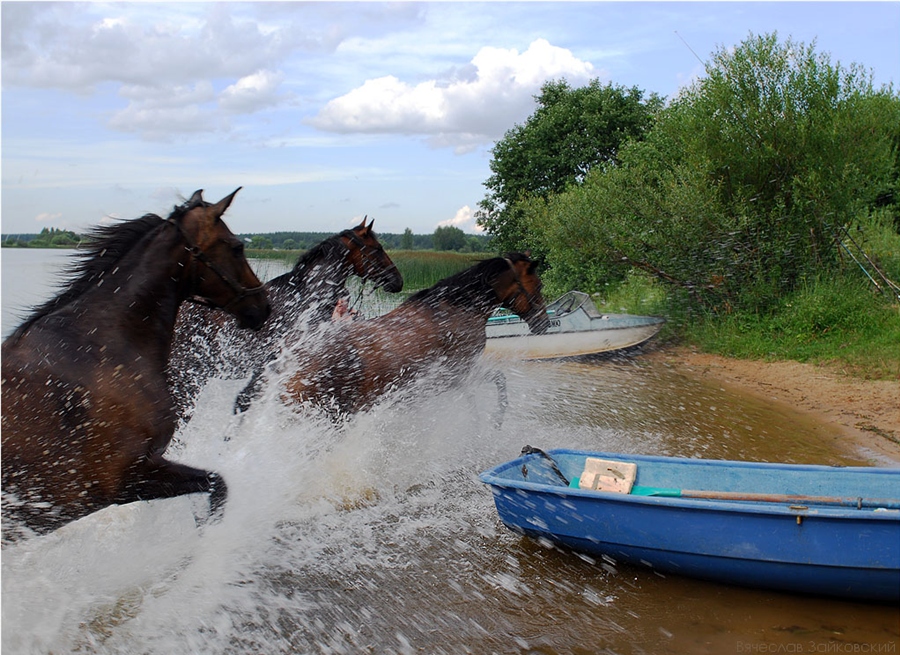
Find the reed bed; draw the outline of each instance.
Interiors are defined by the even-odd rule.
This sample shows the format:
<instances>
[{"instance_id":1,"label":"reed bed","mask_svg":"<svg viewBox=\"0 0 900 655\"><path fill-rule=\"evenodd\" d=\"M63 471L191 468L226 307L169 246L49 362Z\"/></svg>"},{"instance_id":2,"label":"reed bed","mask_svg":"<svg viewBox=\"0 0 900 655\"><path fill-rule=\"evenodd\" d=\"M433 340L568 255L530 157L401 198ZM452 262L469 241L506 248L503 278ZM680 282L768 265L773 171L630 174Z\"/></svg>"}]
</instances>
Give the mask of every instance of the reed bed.
<instances>
[{"instance_id":1,"label":"reed bed","mask_svg":"<svg viewBox=\"0 0 900 655\"><path fill-rule=\"evenodd\" d=\"M452 252L396 250L388 253L402 274L404 281L404 291L413 291L430 287L440 280L473 266L479 261L491 256L483 253L472 253L464 254Z\"/></svg>"},{"instance_id":2,"label":"reed bed","mask_svg":"<svg viewBox=\"0 0 900 655\"><path fill-rule=\"evenodd\" d=\"M347 287L351 293L351 304L366 316L372 317L386 313L396 307L414 292L432 286L440 280L473 266L479 261L495 255L487 253L462 253L443 251L404 250L392 250L388 253L404 278L404 287L402 292L395 294L388 294L378 290L373 290L371 283L363 286L357 278L352 277L348 280ZM248 249L246 254L250 259L257 260L255 268L261 279L268 279L291 268L303 252L298 250L286 251Z\"/></svg>"},{"instance_id":3,"label":"reed bed","mask_svg":"<svg viewBox=\"0 0 900 655\"><path fill-rule=\"evenodd\" d=\"M402 274L404 281L403 291L395 294L389 294L379 290L372 290L369 285L362 289L357 278L352 278L348 282L348 287L351 291L354 306L362 312L364 316L372 317L384 314L395 308L416 291L432 286L439 281L472 266L480 260L492 256L488 254L464 254L453 252L421 251L389 251L390 257Z\"/></svg>"}]
</instances>

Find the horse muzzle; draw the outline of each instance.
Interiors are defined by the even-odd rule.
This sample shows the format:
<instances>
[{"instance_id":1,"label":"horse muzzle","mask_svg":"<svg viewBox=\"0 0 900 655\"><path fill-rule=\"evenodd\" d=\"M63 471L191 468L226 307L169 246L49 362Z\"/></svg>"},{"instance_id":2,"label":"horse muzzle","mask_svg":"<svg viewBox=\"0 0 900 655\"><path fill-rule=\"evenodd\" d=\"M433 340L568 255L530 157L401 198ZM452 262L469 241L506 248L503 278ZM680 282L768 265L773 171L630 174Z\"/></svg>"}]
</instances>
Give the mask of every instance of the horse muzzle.
<instances>
[{"instance_id":1,"label":"horse muzzle","mask_svg":"<svg viewBox=\"0 0 900 655\"><path fill-rule=\"evenodd\" d=\"M531 333L539 335L544 333L550 328L550 319L545 309L541 308L541 309L530 312L525 316L523 317L529 327Z\"/></svg>"},{"instance_id":2,"label":"horse muzzle","mask_svg":"<svg viewBox=\"0 0 900 655\"><path fill-rule=\"evenodd\" d=\"M243 329L250 329L257 332L264 324L271 314L271 306L267 299L264 304L246 307L236 314L238 321L239 327Z\"/></svg>"},{"instance_id":3,"label":"horse muzzle","mask_svg":"<svg viewBox=\"0 0 900 655\"><path fill-rule=\"evenodd\" d=\"M404 282L402 276L395 267L392 272L382 275L377 281L378 286L386 292L389 293L396 293L402 290Z\"/></svg>"}]
</instances>

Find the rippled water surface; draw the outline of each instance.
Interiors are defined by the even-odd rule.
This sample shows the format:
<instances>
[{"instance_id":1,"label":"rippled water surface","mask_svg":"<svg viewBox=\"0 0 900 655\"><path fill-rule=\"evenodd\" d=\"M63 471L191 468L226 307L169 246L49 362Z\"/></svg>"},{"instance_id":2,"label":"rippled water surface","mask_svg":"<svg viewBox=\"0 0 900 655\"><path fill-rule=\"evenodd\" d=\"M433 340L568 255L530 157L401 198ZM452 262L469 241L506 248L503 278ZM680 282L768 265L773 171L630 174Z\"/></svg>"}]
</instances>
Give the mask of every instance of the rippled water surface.
<instances>
[{"instance_id":1,"label":"rippled water surface","mask_svg":"<svg viewBox=\"0 0 900 655\"><path fill-rule=\"evenodd\" d=\"M193 517L205 511L205 498L184 498L110 508L50 534L2 549L2 647L4 653L560 653L605 653L898 652L898 608L804 597L703 582L579 556L513 534L498 522L490 491L476 479L479 472L517 455L524 444L699 457L835 464L862 464L862 459L826 446L830 429L792 412L687 376L639 355L624 359L503 365L511 401L501 428L493 427L496 391L476 373L465 385L434 397L413 390L341 425L283 407L274 391L242 417L231 415L231 402L242 381L215 381L202 394L194 420L177 437L170 454L174 459L219 471L229 483L229 500L223 521L198 530Z\"/></svg>"}]
</instances>

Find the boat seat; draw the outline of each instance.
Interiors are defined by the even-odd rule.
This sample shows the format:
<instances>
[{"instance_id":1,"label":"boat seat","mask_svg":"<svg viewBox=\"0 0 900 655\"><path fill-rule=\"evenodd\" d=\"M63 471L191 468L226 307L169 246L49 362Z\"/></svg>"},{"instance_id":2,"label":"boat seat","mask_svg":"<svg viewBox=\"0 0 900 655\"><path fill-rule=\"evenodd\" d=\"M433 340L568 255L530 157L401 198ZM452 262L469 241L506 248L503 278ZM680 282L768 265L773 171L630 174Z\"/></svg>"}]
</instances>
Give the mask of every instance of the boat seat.
<instances>
[{"instance_id":1,"label":"boat seat","mask_svg":"<svg viewBox=\"0 0 900 655\"><path fill-rule=\"evenodd\" d=\"M579 489L588 489L598 491L607 491L627 494L631 492L636 476L637 465L634 463L617 461L588 457L585 461L585 468L579 478L578 485Z\"/></svg>"}]
</instances>

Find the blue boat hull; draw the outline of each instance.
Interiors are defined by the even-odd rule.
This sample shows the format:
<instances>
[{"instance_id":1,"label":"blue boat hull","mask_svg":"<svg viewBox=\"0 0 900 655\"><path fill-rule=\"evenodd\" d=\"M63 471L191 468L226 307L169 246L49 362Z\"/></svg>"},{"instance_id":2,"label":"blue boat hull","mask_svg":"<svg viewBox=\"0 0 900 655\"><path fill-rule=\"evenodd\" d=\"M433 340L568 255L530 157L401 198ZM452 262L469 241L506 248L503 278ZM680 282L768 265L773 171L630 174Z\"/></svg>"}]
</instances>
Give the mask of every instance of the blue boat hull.
<instances>
[{"instance_id":1,"label":"blue boat hull","mask_svg":"<svg viewBox=\"0 0 900 655\"><path fill-rule=\"evenodd\" d=\"M543 456L533 453L484 472L480 479L491 487L499 516L506 526L528 536L547 539L578 551L655 568L660 571L737 584L811 594L889 602L900 602L900 509L894 500L862 507L807 502L775 502L656 497L568 488ZM900 491L900 469L848 468L697 460L563 450L548 452L566 478L578 477L587 456L638 463L636 485L690 489L716 489L734 492L883 499Z\"/></svg>"}]
</instances>

